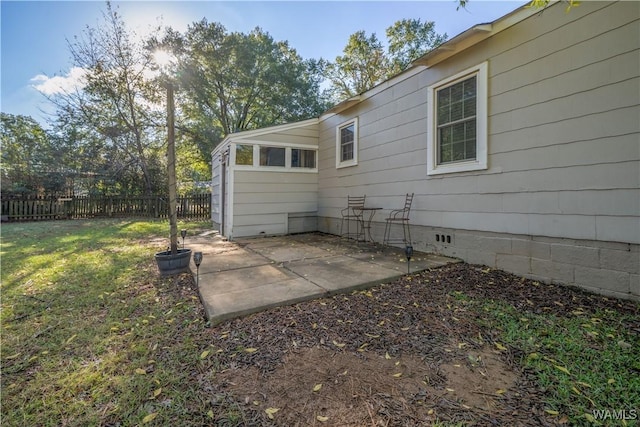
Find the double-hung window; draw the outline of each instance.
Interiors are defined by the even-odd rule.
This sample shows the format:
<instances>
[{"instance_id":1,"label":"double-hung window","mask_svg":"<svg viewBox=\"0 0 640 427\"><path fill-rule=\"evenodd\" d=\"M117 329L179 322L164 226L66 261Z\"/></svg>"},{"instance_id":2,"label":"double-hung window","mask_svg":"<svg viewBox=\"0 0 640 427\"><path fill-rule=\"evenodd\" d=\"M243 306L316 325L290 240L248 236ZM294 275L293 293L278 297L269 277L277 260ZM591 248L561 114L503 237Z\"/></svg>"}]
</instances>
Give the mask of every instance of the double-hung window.
<instances>
[{"instance_id":1,"label":"double-hung window","mask_svg":"<svg viewBox=\"0 0 640 427\"><path fill-rule=\"evenodd\" d=\"M338 126L336 130L336 167L339 168L357 165L358 147L358 131L357 118L355 118Z\"/></svg>"},{"instance_id":2,"label":"double-hung window","mask_svg":"<svg viewBox=\"0 0 640 427\"><path fill-rule=\"evenodd\" d=\"M428 115L430 126L428 133L428 175L486 169L487 167L487 64L483 63L478 66L464 71L442 81L428 88Z\"/></svg>"}]
</instances>

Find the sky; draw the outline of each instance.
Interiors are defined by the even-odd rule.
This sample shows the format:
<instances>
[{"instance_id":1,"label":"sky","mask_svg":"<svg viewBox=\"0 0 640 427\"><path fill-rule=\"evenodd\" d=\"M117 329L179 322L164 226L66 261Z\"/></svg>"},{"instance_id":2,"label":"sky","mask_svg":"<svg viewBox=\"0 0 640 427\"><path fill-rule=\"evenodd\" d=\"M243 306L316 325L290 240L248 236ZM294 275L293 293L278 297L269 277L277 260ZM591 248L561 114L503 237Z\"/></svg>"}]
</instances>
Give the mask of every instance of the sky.
<instances>
[{"instance_id":1,"label":"sky","mask_svg":"<svg viewBox=\"0 0 640 427\"><path fill-rule=\"evenodd\" d=\"M112 5L122 16L128 29L143 37L159 24L184 32L190 23L206 18L210 22L219 22L229 31L249 32L258 25L278 41L286 41L305 59L321 57L330 60L341 54L351 34L362 29L368 34L376 33L379 39L385 40L385 29L399 19L412 18L435 22L435 32L447 34L450 38L479 23L490 22L514 10L526 2L509 0L495 1L471 0L467 8L458 10L456 0L386 1L112 1ZM70 84L79 73L73 66L67 42L81 35L87 27L96 28L102 23L102 15L106 8L105 1L14 1L0 0L0 110L5 113L28 115L44 124L53 109L41 92L65 84Z\"/></svg>"}]
</instances>

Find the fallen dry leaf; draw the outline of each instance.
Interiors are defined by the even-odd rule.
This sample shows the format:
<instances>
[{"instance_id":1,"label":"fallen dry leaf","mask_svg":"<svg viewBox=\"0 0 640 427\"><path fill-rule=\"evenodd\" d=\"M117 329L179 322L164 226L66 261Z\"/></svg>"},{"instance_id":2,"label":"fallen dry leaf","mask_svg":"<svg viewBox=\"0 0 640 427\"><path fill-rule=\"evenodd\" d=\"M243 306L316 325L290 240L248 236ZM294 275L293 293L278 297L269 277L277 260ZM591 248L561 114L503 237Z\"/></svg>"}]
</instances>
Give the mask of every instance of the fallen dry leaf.
<instances>
[{"instance_id":1,"label":"fallen dry leaf","mask_svg":"<svg viewBox=\"0 0 640 427\"><path fill-rule=\"evenodd\" d=\"M497 343L496 341L495 345L498 350L503 351L507 350L507 348L500 343Z\"/></svg>"},{"instance_id":2,"label":"fallen dry leaf","mask_svg":"<svg viewBox=\"0 0 640 427\"><path fill-rule=\"evenodd\" d=\"M142 421L143 424L148 423L152 421L157 417L158 413L156 412L152 413L151 413L145 416Z\"/></svg>"},{"instance_id":3,"label":"fallen dry leaf","mask_svg":"<svg viewBox=\"0 0 640 427\"><path fill-rule=\"evenodd\" d=\"M265 409L265 413L266 412L269 419L274 419L274 414L279 411L279 408L274 408L272 407Z\"/></svg>"},{"instance_id":4,"label":"fallen dry leaf","mask_svg":"<svg viewBox=\"0 0 640 427\"><path fill-rule=\"evenodd\" d=\"M570 373L568 369L564 367L558 365L554 365L554 367L562 372L566 373L566 374L570 375Z\"/></svg>"}]
</instances>

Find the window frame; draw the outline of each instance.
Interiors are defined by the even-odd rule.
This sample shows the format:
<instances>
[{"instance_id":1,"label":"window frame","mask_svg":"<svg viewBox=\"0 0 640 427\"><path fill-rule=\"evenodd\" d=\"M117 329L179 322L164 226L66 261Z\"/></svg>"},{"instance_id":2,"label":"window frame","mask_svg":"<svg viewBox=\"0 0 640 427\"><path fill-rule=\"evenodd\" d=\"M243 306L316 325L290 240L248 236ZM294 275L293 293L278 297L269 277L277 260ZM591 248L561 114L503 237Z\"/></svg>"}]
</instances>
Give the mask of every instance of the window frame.
<instances>
[{"instance_id":1,"label":"window frame","mask_svg":"<svg viewBox=\"0 0 640 427\"><path fill-rule=\"evenodd\" d=\"M254 144L242 143L237 143L236 145L235 143L234 153L233 164L236 166L243 166L247 167L247 166L251 167L254 165L255 159L255 148ZM246 148L250 148L251 155L250 162L251 163L238 163L238 151L240 147Z\"/></svg>"},{"instance_id":2,"label":"window frame","mask_svg":"<svg viewBox=\"0 0 640 427\"><path fill-rule=\"evenodd\" d=\"M287 165L292 169L296 170L301 169L301 170L308 169L317 169L317 150L308 149L296 147L290 147L291 156L290 160ZM293 159L294 155L293 150L297 150L303 152L313 153L313 165L312 167L300 165L301 166L294 166L294 161ZM302 160L301 163L305 163Z\"/></svg>"},{"instance_id":3,"label":"window frame","mask_svg":"<svg viewBox=\"0 0 640 427\"><path fill-rule=\"evenodd\" d=\"M287 160L287 147L268 145L259 145L259 153L258 166L261 168L282 168L282 169L286 168L288 163ZM263 149L266 150L273 149L278 150L282 150L283 158L282 156L283 164L281 165L275 165L263 164ZM267 160L269 160L268 154L265 153L267 157Z\"/></svg>"},{"instance_id":4,"label":"window frame","mask_svg":"<svg viewBox=\"0 0 640 427\"><path fill-rule=\"evenodd\" d=\"M336 168L342 168L354 166L358 164L358 118L356 117L342 123L336 126ZM342 160L342 153L341 130L352 125L354 129L353 136L353 158L348 160Z\"/></svg>"},{"instance_id":5,"label":"window frame","mask_svg":"<svg viewBox=\"0 0 640 427\"><path fill-rule=\"evenodd\" d=\"M427 88L427 116L428 120L427 143L427 175L434 175L487 169L488 147L488 63L484 62L473 67L468 68L454 75L441 80ZM437 92L473 77L476 76L476 158L439 164L438 159L439 148L437 114Z\"/></svg>"},{"instance_id":6,"label":"window frame","mask_svg":"<svg viewBox=\"0 0 640 427\"><path fill-rule=\"evenodd\" d=\"M253 140L249 141L237 141L230 144L230 151L231 155L230 162L235 170L244 171L264 171L283 172L306 173L317 173L319 157L318 152L318 147L313 145L290 143L282 143L270 141L264 141ZM261 150L262 147L275 148L281 148L285 150L285 166L268 166L260 164ZM295 148L305 151L310 151L314 152L315 167L308 167L298 167L292 166L292 152ZM238 146L252 146L252 164L237 164L237 154Z\"/></svg>"}]
</instances>

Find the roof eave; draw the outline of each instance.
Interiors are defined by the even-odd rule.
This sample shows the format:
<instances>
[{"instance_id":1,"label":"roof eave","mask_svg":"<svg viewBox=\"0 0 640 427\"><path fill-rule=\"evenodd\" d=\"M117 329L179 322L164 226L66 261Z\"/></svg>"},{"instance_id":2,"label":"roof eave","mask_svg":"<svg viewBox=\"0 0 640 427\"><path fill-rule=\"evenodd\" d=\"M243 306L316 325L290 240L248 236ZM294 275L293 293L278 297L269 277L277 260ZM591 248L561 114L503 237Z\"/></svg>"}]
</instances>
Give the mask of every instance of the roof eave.
<instances>
[{"instance_id":1,"label":"roof eave","mask_svg":"<svg viewBox=\"0 0 640 427\"><path fill-rule=\"evenodd\" d=\"M411 66L425 66L428 68L456 54L476 44L492 35L493 24L489 23L474 26L439 46L435 48L413 62Z\"/></svg>"},{"instance_id":2,"label":"roof eave","mask_svg":"<svg viewBox=\"0 0 640 427\"><path fill-rule=\"evenodd\" d=\"M250 130L239 131L231 133L225 136L221 142L212 150L212 154L214 154L224 145L232 140L258 136L261 135L280 131L284 131L297 128L304 127L316 124L319 122L319 118L316 117L296 122L286 123L278 125L274 125L262 128Z\"/></svg>"},{"instance_id":3,"label":"roof eave","mask_svg":"<svg viewBox=\"0 0 640 427\"><path fill-rule=\"evenodd\" d=\"M358 103L362 100L362 95L356 95L339 103L323 113L321 114L324 115L337 114L345 110Z\"/></svg>"},{"instance_id":4,"label":"roof eave","mask_svg":"<svg viewBox=\"0 0 640 427\"><path fill-rule=\"evenodd\" d=\"M430 68L452 56L457 54L504 30L541 11L526 4L497 19L491 23L485 23L476 25L450 39L412 62L411 66L423 66ZM550 3L555 3L555 0Z\"/></svg>"}]
</instances>

